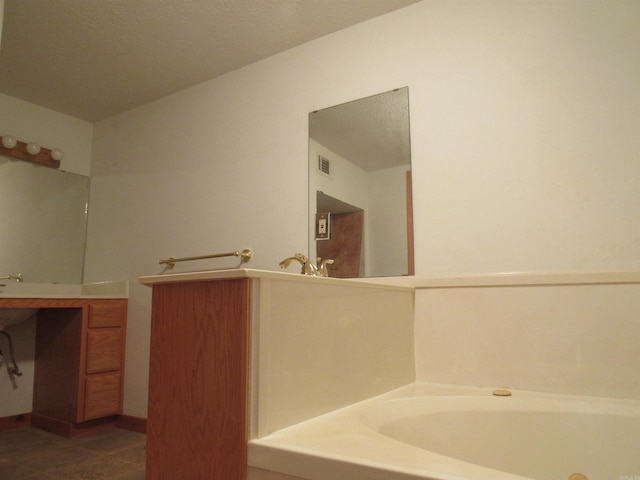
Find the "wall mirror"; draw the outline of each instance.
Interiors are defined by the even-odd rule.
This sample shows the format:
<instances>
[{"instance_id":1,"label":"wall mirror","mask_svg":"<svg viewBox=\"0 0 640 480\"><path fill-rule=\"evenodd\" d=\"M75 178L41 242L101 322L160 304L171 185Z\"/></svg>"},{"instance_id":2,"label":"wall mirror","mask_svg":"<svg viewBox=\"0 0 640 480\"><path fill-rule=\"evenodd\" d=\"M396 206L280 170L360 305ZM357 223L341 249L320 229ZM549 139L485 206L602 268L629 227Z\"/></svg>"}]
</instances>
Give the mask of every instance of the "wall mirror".
<instances>
[{"instance_id":1,"label":"wall mirror","mask_svg":"<svg viewBox=\"0 0 640 480\"><path fill-rule=\"evenodd\" d=\"M0 277L22 273L25 282L62 283L82 284L83 265L84 261L89 187L89 177L66 172L0 156L0 217L1 221L0 236ZM1 284L9 280L0 280Z\"/></svg>"},{"instance_id":2,"label":"wall mirror","mask_svg":"<svg viewBox=\"0 0 640 480\"><path fill-rule=\"evenodd\" d=\"M413 231L408 87L391 91L309 113L309 256L334 259L335 263L329 266L329 276L344 278L413 275Z\"/></svg>"}]
</instances>

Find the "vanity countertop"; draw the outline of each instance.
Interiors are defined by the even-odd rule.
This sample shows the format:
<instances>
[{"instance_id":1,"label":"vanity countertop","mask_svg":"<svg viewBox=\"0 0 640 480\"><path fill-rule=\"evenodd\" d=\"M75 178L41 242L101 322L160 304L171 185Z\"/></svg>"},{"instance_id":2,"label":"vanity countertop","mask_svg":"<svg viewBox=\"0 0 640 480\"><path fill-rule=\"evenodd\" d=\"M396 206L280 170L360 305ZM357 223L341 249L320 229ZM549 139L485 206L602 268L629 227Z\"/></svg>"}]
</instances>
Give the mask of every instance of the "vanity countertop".
<instances>
[{"instance_id":1,"label":"vanity countertop","mask_svg":"<svg viewBox=\"0 0 640 480\"><path fill-rule=\"evenodd\" d=\"M129 294L129 286L127 281L107 282L102 282L87 284L68 284L46 283L23 283L4 281L0 281L0 299L5 298L55 299L109 299L128 298Z\"/></svg>"}]
</instances>

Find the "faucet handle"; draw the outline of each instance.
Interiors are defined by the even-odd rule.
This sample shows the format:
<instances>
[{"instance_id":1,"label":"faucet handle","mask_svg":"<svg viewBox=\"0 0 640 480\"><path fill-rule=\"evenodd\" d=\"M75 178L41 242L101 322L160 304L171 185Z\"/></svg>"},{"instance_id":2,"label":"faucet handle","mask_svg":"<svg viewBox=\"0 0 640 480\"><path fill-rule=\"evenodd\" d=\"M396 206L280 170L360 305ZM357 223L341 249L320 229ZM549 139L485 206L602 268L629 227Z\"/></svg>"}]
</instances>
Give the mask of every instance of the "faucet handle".
<instances>
[{"instance_id":1,"label":"faucet handle","mask_svg":"<svg viewBox=\"0 0 640 480\"><path fill-rule=\"evenodd\" d=\"M307 275L316 276L317 274L317 268L305 255L297 252L294 256L302 265L301 272L303 275Z\"/></svg>"},{"instance_id":2,"label":"faucet handle","mask_svg":"<svg viewBox=\"0 0 640 480\"><path fill-rule=\"evenodd\" d=\"M334 263L334 259L328 259L322 260L321 257L317 257L318 269L317 267L318 272L317 275L320 276L325 277L329 277L329 274L327 266Z\"/></svg>"},{"instance_id":3,"label":"faucet handle","mask_svg":"<svg viewBox=\"0 0 640 480\"><path fill-rule=\"evenodd\" d=\"M302 263L307 263L308 261L308 259L304 254L300 253L295 253L294 256L296 258Z\"/></svg>"}]
</instances>

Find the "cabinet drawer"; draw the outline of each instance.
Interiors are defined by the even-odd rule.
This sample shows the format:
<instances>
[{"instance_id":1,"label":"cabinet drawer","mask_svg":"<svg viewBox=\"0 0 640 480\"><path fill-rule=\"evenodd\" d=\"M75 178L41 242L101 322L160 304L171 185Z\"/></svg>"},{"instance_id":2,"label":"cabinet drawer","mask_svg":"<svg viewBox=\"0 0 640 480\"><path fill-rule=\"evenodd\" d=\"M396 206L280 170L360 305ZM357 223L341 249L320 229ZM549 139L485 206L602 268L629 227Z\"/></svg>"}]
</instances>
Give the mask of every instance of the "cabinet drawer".
<instances>
[{"instance_id":1,"label":"cabinet drawer","mask_svg":"<svg viewBox=\"0 0 640 480\"><path fill-rule=\"evenodd\" d=\"M86 370L87 374L121 369L123 344L122 339L122 328L103 328L99 329L89 329L87 333L87 347Z\"/></svg>"},{"instance_id":2,"label":"cabinet drawer","mask_svg":"<svg viewBox=\"0 0 640 480\"><path fill-rule=\"evenodd\" d=\"M103 303L99 303L91 304L89 310L89 328L109 327L122 326L126 315L126 306L125 302L115 302Z\"/></svg>"},{"instance_id":3,"label":"cabinet drawer","mask_svg":"<svg viewBox=\"0 0 640 480\"><path fill-rule=\"evenodd\" d=\"M119 414L121 409L121 372L110 372L106 373L88 375L86 379L85 406L84 421L105 416Z\"/></svg>"}]
</instances>

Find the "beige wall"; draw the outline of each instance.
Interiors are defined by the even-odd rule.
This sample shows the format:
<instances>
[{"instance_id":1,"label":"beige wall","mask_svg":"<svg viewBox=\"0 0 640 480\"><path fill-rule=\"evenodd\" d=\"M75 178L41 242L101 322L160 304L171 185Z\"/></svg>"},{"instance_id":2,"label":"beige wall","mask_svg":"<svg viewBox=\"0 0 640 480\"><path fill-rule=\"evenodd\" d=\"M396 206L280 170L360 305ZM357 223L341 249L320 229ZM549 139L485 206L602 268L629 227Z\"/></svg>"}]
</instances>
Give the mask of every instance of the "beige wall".
<instances>
[{"instance_id":1,"label":"beige wall","mask_svg":"<svg viewBox=\"0 0 640 480\"><path fill-rule=\"evenodd\" d=\"M255 268L276 269L279 260L307 247L307 115L310 111L404 86L409 86L415 211L416 271L418 275L514 271L640 269L640 210L638 206L640 97L636 94L640 78L639 38L640 6L637 2L515 2L511 1L465 2L426 1L323 38L95 125L86 281L130 279L133 283L128 334L125 413L145 416L150 304L150 290L134 284L139 275L158 273L157 259L171 255L190 255L253 247ZM224 260L190 265L186 268L228 267L234 262Z\"/></svg>"}]
</instances>

